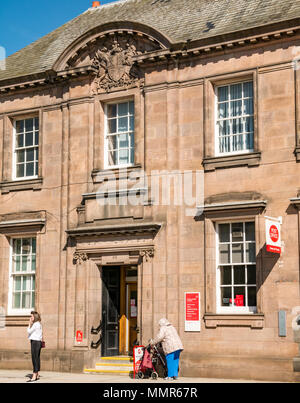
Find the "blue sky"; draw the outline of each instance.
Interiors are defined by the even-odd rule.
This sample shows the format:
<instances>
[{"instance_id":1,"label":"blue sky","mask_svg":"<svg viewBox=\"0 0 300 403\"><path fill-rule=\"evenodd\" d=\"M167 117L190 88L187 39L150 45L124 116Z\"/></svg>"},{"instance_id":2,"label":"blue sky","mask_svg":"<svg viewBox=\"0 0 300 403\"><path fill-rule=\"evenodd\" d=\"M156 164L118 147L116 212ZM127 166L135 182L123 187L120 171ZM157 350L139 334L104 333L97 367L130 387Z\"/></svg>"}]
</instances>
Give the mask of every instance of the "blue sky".
<instances>
[{"instance_id":1,"label":"blue sky","mask_svg":"<svg viewBox=\"0 0 300 403\"><path fill-rule=\"evenodd\" d=\"M45 35L82 13L92 6L93 0L0 0L0 47L5 48L6 57L12 54ZM109 3L117 0L101 0L101 4Z\"/></svg>"}]
</instances>

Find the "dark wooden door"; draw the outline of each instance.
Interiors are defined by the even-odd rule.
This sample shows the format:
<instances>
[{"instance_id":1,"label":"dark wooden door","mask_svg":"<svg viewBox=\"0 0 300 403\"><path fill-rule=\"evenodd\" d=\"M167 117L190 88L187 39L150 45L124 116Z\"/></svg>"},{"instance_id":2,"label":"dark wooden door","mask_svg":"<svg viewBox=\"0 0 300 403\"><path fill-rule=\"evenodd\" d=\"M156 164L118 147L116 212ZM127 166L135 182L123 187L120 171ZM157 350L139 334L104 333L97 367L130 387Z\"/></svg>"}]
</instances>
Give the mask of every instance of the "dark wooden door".
<instances>
[{"instance_id":1,"label":"dark wooden door","mask_svg":"<svg viewBox=\"0 0 300 403\"><path fill-rule=\"evenodd\" d=\"M120 266L115 266L113 267L104 267L102 271L102 318L103 328L102 351L102 356L115 356L119 355L119 326L120 304Z\"/></svg>"}]
</instances>

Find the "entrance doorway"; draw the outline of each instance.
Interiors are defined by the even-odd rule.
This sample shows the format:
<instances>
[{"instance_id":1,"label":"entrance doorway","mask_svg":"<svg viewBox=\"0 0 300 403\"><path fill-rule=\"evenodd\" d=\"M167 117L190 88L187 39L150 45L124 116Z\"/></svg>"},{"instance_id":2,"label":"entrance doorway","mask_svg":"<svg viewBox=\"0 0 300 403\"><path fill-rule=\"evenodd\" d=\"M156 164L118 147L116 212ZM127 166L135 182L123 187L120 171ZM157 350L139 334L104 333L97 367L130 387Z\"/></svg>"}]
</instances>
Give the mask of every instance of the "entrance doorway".
<instances>
[{"instance_id":1,"label":"entrance doorway","mask_svg":"<svg viewBox=\"0 0 300 403\"><path fill-rule=\"evenodd\" d=\"M138 313L137 292L137 266L106 266L102 268L102 313L103 335L101 352L102 356L107 356L128 355L132 354L133 347L137 342L137 317Z\"/></svg>"}]
</instances>

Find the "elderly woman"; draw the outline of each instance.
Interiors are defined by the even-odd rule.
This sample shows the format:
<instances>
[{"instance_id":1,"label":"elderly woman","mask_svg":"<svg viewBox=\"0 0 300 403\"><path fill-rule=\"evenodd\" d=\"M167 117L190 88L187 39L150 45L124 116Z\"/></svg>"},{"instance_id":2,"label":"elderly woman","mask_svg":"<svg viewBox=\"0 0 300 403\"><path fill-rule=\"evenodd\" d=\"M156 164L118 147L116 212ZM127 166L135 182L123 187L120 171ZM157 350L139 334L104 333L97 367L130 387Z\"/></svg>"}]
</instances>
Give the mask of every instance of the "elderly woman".
<instances>
[{"instance_id":1,"label":"elderly woman","mask_svg":"<svg viewBox=\"0 0 300 403\"><path fill-rule=\"evenodd\" d=\"M167 362L168 374L165 380L176 380L178 376L180 352L184 349L180 338L176 330L172 324L166 319L164 318L159 321L159 325L160 329L155 339L151 340L149 344L153 345L157 344L161 342Z\"/></svg>"}]
</instances>

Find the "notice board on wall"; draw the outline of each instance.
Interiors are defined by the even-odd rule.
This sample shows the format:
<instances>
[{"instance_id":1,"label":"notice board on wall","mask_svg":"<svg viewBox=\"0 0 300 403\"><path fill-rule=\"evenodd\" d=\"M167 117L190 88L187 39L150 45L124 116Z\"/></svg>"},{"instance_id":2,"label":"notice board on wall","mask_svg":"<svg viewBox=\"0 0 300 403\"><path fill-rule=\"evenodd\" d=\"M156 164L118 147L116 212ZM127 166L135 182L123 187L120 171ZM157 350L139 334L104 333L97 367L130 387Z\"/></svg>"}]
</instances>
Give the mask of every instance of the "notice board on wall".
<instances>
[{"instance_id":1,"label":"notice board on wall","mask_svg":"<svg viewBox=\"0 0 300 403\"><path fill-rule=\"evenodd\" d=\"M198 332L201 330L201 326L200 303L200 292L185 292L185 331L188 332Z\"/></svg>"}]
</instances>

